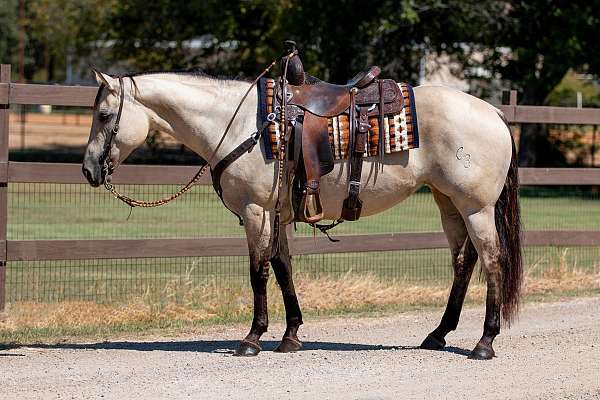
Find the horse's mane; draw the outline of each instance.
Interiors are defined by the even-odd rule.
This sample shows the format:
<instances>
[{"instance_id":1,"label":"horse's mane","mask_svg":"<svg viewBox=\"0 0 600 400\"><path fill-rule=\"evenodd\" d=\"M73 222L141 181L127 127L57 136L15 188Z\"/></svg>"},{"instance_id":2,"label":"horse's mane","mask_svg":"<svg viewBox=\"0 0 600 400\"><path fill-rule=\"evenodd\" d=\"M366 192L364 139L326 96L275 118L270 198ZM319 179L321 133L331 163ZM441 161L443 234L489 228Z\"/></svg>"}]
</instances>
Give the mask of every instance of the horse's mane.
<instances>
[{"instance_id":1,"label":"horse's mane","mask_svg":"<svg viewBox=\"0 0 600 400\"><path fill-rule=\"evenodd\" d=\"M130 72L122 74L112 75L110 76L114 78L132 78L149 75L159 74L172 75L195 78L204 78L217 81L234 81L249 82L249 80L238 76L235 77L224 75L213 76L196 67L195 68L185 69L163 70L155 70L136 72Z\"/></svg>"},{"instance_id":2,"label":"horse's mane","mask_svg":"<svg viewBox=\"0 0 600 400\"><path fill-rule=\"evenodd\" d=\"M110 74L110 76L115 79L124 78L130 78L135 89L137 92L137 84L134 78L137 77L152 75L171 75L189 78L201 78L224 83L233 81L236 82L250 82L250 80L238 77L224 76L226 75L213 76L205 72L199 68L192 68L190 69L168 70L155 70L136 72L129 72L121 74ZM95 109L99 101L101 94L106 85L101 84L96 95L94 103L94 109Z\"/></svg>"}]
</instances>

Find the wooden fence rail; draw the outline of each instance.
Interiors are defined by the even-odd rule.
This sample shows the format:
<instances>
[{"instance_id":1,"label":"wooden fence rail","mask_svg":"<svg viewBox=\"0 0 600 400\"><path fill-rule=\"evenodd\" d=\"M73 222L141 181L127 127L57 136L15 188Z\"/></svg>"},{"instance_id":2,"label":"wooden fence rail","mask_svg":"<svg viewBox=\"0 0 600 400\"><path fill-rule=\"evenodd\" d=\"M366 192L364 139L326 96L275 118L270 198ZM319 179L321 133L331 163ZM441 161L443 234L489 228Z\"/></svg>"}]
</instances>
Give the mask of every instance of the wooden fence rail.
<instances>
[{"instance_id":1,"label":"wooden fence rail","mask_svg":"<svg viewBox=\"0 0 600 400\"><path fill-rule=\"evenodd\" d=\"M1 65L0 70L0 311L4 310L5 296L6 262L68 259L133 258L191 256L247 255L246 241L242 238L211 237L191 239L47 240L7 240L8 193L7 188L8 183L36 183L85 184L79 164L8 162L9 104L44 104L68 106L92 107L97 87L20 84L10 83L10 65ZM322 237L291 237L290 250L294 255L333 253L447 248L445 236L440 232L417 232L409 233L354 235L340 236L340 243L333 243ZM499 106L510 123L525 123L600 124L600 109L554 107L520 106L516 104L516 92L512 91L508 105ZM122 165L115 174L113 182L117 184L184 184L197 170L197 166L136 166ZM521 185L600 185L600 169L586 168L579 169L567 168L521 168L520 173ZM524 233L525 246L600 246L600 231L529 231ZM210 185L210 178L206 175L199 184Z\"/></svg>"}]
</instances>

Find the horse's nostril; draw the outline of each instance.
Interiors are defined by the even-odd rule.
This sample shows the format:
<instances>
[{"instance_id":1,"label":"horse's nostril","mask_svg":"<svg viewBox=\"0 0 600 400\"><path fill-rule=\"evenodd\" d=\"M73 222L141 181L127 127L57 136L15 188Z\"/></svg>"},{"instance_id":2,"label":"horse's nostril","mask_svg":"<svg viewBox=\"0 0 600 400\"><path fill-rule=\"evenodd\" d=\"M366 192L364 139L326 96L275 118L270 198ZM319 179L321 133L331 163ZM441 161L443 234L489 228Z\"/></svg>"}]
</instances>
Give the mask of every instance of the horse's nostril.
<instances>
[{"instance_id":1,"label":"horse's nostril","mask_svg":"<svg viewBox=\"0 0 600 400\"><path fill-rule=\"evenodd\" d=\"M84 176L88 181L91 184L95 184L92 173L89 169L84 166L82 166L82 172Z\"/></svg>"}]
</instances>

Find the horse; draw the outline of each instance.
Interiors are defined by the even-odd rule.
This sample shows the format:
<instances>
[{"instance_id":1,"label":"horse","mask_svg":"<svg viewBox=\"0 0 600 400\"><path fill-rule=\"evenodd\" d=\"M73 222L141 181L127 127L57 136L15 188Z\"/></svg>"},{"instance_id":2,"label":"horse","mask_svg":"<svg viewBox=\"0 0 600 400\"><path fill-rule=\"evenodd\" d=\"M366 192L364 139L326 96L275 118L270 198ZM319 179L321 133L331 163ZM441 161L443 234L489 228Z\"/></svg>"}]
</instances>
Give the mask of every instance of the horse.
<instances>
[{"instance_id":1,"label":"horse","mask_svg":"<svg viewBox=\"0 0 600 400\"><path fill-rule=\"evenodd\" d=\"M423 186L429 186L440 212L442 225L449 244L454 272L454 277L446 308L439 325L424 338L420 348L439 351L445 347L447 334L456 329L471 276L478 258L487 284L486 310L482 336L468 357L486 360L494 357L493 341L499 333L501 324L509 326L518 313L522 279L518 169L511 129L499 109L482 100L460 91L440 86L417 86L414 90L420 136L419 148L385 155L381 169L379 157L365 157L362 172L362 216L377 214L399 203ZM90 134L81 170L91 186L99 187L130 153L145 142L150 131L166 132L195 152L213 167L261 127L257 112L258 100L257 89L248 81L218 78L195 72L155 72L113 76L93 70L99 87L94 107ZM226 207L240 216L243 221L249 250L250 280L253 293L253 318L250 330L234 352L241 356L255 356L261 351L260 337L268 328L267 283L271 266L282 293L286 317L286 328L276 352L297 352L303 346L297 334L303 319L294 285L285 229L279 229L279 247L272 252L278 191L278 161L266 159L264 146L261 142L231 164L221 175L222 199ZM321 200L325 219L338 220L348 189L348 161L338 160L330 173L321 178ZM246 91L250 93L245 102L237 103ZM230 120L236 106L239 112L234 120ZM221 136L228 124L229 135Z\"/></svg>"}]
</instances>

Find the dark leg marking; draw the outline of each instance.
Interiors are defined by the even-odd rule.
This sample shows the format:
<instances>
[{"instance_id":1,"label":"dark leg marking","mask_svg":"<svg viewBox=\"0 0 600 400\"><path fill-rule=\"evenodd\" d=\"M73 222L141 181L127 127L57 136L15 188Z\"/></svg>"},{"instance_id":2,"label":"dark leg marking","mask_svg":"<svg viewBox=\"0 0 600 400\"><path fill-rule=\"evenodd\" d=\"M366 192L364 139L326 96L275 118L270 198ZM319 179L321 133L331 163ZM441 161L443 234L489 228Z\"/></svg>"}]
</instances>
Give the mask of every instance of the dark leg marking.
<instances>
[{"instance_id":1,"label":"dark leg marking","mask_svg":"<svg viewBox=\"0 0 600 400\"><path fill-rule=\"evenodd\" d=\"M501 275L499 270L487 273L487 284L486 311L483 336L471 353L469 359L486 360L492 359L495 355L492 345L493 341L500 331L500 309L501 311L500 286Z\"/></svg>"},{"instance_id":2,"label":"dark leg marking","mask_svg":"<svg viewBox=\"0 0 600 400\"><path fill-rule=\"evenodd\" d=\"M269 263L266 261L259 261L258 258L250 255L250 273L251 285L253 290L254 304L254 316L250 332L242 341L238 349L236 350L235 355L240 356L256 356L261 350L259 341L262 334L267 331L268 325L267 300L267 283L269 276Z\"/></svg>"},{"instance_id":3,"label":"dark leg marking","mask_svg":"<svg viewBox=\"0 0 600 400\"><path fill-rule=\"evenodd\" d=\"M280 232L280 240L279 253L270 260L278 283L281 289L286 313L286 323L287 327L280 344L275 351L284 353L297 351L302 348L302 344L296 335L299 327L303 322L300 308L294 287L292 269L291 259L288 248L286 232L283 228Z\"/></svg>"},{"instance_id":4,"label":"dark leg marking","mask_svg":"<svg viewBox=\"0 0 600 400\"><path fill-rule=\"evenodd\" d=\"M445 337L449 332L455 330L458 324L465 297L471 276L478 257L477 253L469 237L466 237L463 247L453 253L454 280L445 312L438 327L428 335L421 345L421 349L436 350L440 350L444 348L446 344Z\"/></svg>"}]
</instances>

